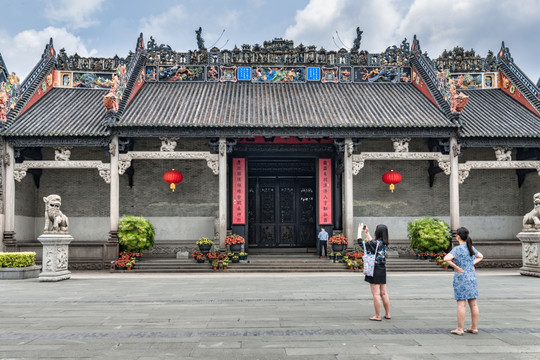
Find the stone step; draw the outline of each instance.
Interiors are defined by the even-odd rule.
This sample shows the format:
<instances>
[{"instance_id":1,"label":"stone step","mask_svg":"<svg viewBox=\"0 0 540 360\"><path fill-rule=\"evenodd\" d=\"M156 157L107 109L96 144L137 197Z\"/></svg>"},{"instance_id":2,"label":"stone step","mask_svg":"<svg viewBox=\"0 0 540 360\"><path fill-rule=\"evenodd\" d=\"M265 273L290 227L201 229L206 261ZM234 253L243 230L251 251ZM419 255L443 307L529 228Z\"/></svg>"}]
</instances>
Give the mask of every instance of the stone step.
<instances>
[{"instance_id":1,"label":"stone step","mask_svg":"<svg viewBox=\"0 0 540 360\"><path fill-rule=\"evenodd\" d=\"M242 260L238 263L230 263L227 271L232 272L344 272L349 271L342 262L329 260L325 258L320 259L312 254L290 254L286 255L276 254L267 254L263 255L249 255L248 260ZM131 272L194 272L209 272L213 271L209 262L202 263L198 263L191 259L159 258L154 258L151 257L139 259ZM445 270L434 262L406 257L407 258L388 258L386 267L389 272L430 271L451 271Z\"/></svg>"}]
</instances>

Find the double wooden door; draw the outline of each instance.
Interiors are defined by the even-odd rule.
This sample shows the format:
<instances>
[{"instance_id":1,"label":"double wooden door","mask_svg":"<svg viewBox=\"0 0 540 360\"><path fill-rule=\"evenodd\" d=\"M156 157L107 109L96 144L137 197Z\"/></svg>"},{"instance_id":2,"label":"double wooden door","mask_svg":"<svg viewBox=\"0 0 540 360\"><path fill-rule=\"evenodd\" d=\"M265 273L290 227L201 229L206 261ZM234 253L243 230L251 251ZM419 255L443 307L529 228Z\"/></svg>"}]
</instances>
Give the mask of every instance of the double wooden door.
<instances>
[{"instance_id":1,"label":"double wooden door","mask_svg":"<svg viewBox=\"0 0 540 360\"><path fill-rule=\"evenodd\" d=\"M248 182L248 231L249 247L312 247L316 245L315 233L316 229L315 218L315 181L313 177L304 177L294 178L278 176L274 177L249 177Z\"/></svg>"}]
</instances>

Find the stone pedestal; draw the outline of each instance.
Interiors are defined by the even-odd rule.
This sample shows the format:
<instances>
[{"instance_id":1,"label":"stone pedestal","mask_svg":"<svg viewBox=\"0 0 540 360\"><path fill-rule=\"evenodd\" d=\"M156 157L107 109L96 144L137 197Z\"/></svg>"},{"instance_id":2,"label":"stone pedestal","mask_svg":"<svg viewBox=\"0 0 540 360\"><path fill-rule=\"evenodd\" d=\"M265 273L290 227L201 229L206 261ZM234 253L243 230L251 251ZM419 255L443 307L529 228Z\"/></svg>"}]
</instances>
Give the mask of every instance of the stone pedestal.
<instances>
[{"instance_id":1,"label":"stone pedestal","mask_svg":"<svg viewBox=\"0 0 540 360\"><path fill-rule=\"evenodd\" d=\"M44 234L38 237L38 241L42 242L43 248L42 271L39 276L39 281L55 282L68 279L71 277L71 273L68 269L68 254L69 245L73 239L72 235L64 234L58 234Z\"/></svg>"},{"instance_id":2,"label":"stone pedestal","mask_svg":"<svg viewBox=\"0 0 540 360\"><path fill-rule=\"evenodd\" d=\"M540 277L540 256L539 252L540 248L540 232L530 232L522 231L517 235L518 239L522 242L522 254L523 266L520 270L521 275L527 275L531 276Z\"/></svg>"}]
</instances>

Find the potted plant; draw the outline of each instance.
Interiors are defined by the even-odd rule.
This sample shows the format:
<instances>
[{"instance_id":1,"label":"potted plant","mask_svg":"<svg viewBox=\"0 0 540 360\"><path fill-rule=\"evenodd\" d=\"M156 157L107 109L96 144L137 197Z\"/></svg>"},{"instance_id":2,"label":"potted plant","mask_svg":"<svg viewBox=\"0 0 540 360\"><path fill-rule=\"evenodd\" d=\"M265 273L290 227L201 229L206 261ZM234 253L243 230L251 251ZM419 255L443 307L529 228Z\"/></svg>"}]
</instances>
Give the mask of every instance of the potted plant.
<instances>
[{"instance_id":1,"label":"potted plant","mask_svg":"<svg viewBox=\"0 0 540 360\"><path fill-rule=\"evenodd\" d=\"M204 253L196 251L194 251L192 255L192 256L196 261L198 263L204 263L206 257Z\"/></svg>"},{"instance_id":2,"label":"potted plant","mask_svg":"<svg viewBox=\"0 0 540 360\"><path fill-rule=\"evenodd\" d=\"M232 263L239 263L239 259L240 260L238 255L236 254L234 254L231 259Z\"/></svg>"},{"instance_id":3,"label":"potted plant","mask_svg":"<svg viewBox=\"0 0 540 360\"><path fill-rule=\"evenodd\" d=\"M124 250L119 254L119 258L115 264L116 267L120 269L125 269L130 270L134 267L136 259L134 254L128 250Z\"/></svg>"},{"instance_id":4,"label":"potted plant","mask_svg":"<svg viewBox=\"0 0 540 360\"><path fill-rule=\"evenodd\" d=\"M123 215L119 222L118 240L123 249L133 252L140 252L143 250L147 250L152 248L154 244L155 232L153 225L148 220L143 217L138 217L130 215Z\"/></svg>"},{"instance_id":5,"label":"potted plant","mask_svg":"<svg viewBox=\"0 0 540 360\"><path fill-rule=\"evenodd\" d=\"M245 244L245 240L242 236L235 234L231 234L233 235L228 235L225 239L225 245L229 245L232 252L238 252L240 251L243 244Z\"/></svg>"},{"instance_id":6,"label":"potted plant","mask_svg":"<svg viewBox=\"0 0 540 360\"><path fill-rule=\"evenodd\" d=\"M238 255L241 261L242 260L247 260L248 256L248 253L244 252L240 252Z\"/></svg>"},{"instance_id":7,"label":"potted plant","mask_svg":"<svg viewBox=\"0 0 540 360\"><path fill-rule=\"evenodd\" d=\"M332 250L336 252L338 252L343 251L347 244L348 244L348 240L346 236L342 234L338 234L333 236L327 241L332 245Z\"/></svg>"},{"instance_id":8,"label":"potted plant","mask_svg":"<svg viewBox=\"0 0 540 360\"><path fill-rule=\"evenodd\" d=\"M214 270L217 270L219 263L219 259L215 259L211 261L212 265L212 269Z\"/></svg>"},{"instance_id":9,"label":"potted plant","mask_svg":"<svg viewBox=\"0 0 540 360\"><path fill-rule=\"evenodd\" d=\"M204 253L210 251L211 248L214 244L214 242L208 238L206 237L201 237L196 243L196 244L199 248L200 251Z\"/></svg>"},{"instance_id":10,"label":"potted plant","mask_svg":"<svg viewBox=\"0 0 540 360\"><path fill-rule=\"evenodd\" d=\"M223 258L223 269L226 270L228 268L229 264L229 259L227 256L224 260Z\"/></svg>"},{"instance_id":11,"label":"potted plant","mask_svg":"<svg viewBox=\"0 0 540 360\"><path fill-rule=\"evenodd\" d=\"M444 221L429 217L424 217L413 221L408 224L408 234L411 241L410 247L421 252L427 253L426 255L430 257L434 254L445 249L450 245L451 235L448 224Z\"/></svg>"}]
</instances>

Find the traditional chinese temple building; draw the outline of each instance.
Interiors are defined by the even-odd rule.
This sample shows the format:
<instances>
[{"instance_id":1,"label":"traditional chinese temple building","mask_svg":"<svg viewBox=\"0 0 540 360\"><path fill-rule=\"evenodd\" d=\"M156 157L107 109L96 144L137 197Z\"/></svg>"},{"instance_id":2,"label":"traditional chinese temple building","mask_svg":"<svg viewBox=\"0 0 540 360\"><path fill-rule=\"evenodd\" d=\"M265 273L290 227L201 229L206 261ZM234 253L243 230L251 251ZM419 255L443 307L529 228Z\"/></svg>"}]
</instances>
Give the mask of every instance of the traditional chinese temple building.
<instances>
[{"instance_id":1,"label":"traditional chinese temple building","mask_svg":"<svg viewBox=\"0 0 540 360\"><path fill-rule=\"evenodd\" d=\"M432 60L422 50L415 36L411 46L406 40L377 54L360 49L360 38L350 50L329 51L280 39L230 50L206 49L200 35L196 51L178 52L165 45L158 45L152 37L146 44L141 33L133 52L125 58L83 58L54 48L52 38L34 69L22 83L9 73L0 55L0 112L3 153L2 172L2 229L4 249L40 251L41 244L36 240L43 230L44 197L52 193L62 196L62 210L70 219L69 233L76 239L70 244L70 266L77 269L106 269L118 257L117 223L123 213L148 217L156 228L156 244L150 254L173 257L180 250L191 249L201 236L213 238L223 247L227 231L246 237L248 249L315 249L317 231L321 225L355 239L357 223L364 222L373 230L379 222L389 225L392 249L401 254L410 253L406 224L417 217L432 216L446 220L454 231L460 226L468 227L474 240L491 266L518 266L521 262L521 245L515 236L521 229L523 215L531 208L533 194L540 191L540 90L514 62L503 42L500 52L484 57L457 47ZM172 192L162 176L171 169L181 172L183 179ZM380 177L392 170L403 179L392 192ZM395 182L398 176L386 176L385 181Z\"/></svg>"}]
</instances>

